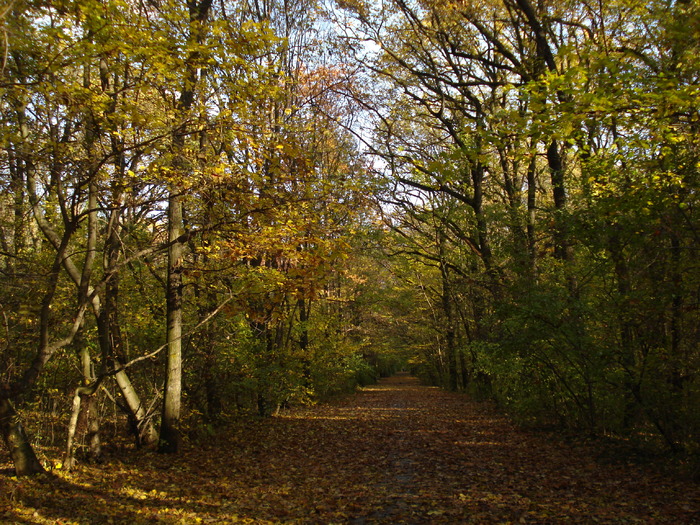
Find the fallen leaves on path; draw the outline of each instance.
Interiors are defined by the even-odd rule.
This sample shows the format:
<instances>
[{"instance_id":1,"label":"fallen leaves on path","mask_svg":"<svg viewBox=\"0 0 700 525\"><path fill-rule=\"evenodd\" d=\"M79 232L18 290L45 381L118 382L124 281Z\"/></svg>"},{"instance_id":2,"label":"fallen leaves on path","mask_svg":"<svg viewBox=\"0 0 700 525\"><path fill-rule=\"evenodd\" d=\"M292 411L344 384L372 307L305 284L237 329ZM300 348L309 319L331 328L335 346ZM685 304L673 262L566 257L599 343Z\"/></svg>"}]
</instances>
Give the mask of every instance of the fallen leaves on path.
<instances>
[{"instance_id":1,"label":"fallen leaves on path","mask_svg":"<svg viewBox=\"0 0 700 525\"><path fill-rule=\"evenodd\" d=\"M176 457L143 452L114 455L102 466L81 466L73 472L33 478L0 477L0 521L8 523L130 523L347 523L352 524L401 523L700 523L700 486L672 479L634 465L597 463L590 454L547 439L546 435L521 430L489 406L464 396L422 386L409 376L397 376L335 403L292 410L276 418L260 420L221 432L215 438Z\"/></svg>"}]
</instances>

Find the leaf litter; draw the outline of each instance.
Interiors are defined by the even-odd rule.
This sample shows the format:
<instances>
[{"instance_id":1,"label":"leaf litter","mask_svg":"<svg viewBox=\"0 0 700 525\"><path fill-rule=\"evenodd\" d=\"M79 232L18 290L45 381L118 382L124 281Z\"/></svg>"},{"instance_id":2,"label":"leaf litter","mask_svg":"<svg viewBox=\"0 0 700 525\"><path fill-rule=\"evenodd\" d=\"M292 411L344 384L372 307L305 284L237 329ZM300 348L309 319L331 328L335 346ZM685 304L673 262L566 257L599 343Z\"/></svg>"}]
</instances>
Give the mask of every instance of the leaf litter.
<instances>
[{"instance_id":1,"label":"leaf litter","mask_svg":"<svg viewBox=\"0 0 700 525\"><path fill-rule=\"evenodd\" d=\"M147 452L123 451L110 455L102 465L81 465L71 472L59 471L32 478L12 478L8 463L0 480L0 522L43 524L255 523L364 524L475 523L700 523L700 487L691 481L674 478L643 465L598 462L590 449L569 445L548 435L519 428L487 403L476 402L470 397L420 385L416 379L400 374L332 403L291 409L274 418L254 420L222 430L204 443L193 443L177 457Z\"/></svg>"}]
</instances>

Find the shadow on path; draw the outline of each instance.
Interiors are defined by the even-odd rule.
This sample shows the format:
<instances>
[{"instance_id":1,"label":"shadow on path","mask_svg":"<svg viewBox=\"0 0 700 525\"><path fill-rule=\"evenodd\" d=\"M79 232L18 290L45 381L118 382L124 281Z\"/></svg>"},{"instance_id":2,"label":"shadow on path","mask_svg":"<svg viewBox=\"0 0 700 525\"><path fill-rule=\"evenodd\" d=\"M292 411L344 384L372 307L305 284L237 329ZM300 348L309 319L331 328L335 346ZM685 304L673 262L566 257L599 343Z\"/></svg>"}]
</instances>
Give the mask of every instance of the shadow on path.
<instances>
[{"instance_id":1,"label":"shadow on path","mask_svg":"<svg viewBox=\"0 0 700 525\"><path fill-rule=\"evenodd\" d=\"M475 402L467 397L420 385L415 378L401 374L332 404L291 410L276 418L255 421L227 430L200 448L193 447L178 459L154 454L128 455L97 468L84 467L58 481L20 481L11 488L13 500L5 510L5 522L32 523L347 523L359 525L379 523L700 523L700 487L668 479L635 466L601 465L582 451L547 441L546 435L520 430L486 404ZM0 522L4 518L0 499Z\"/></svg>"}]
</instances>

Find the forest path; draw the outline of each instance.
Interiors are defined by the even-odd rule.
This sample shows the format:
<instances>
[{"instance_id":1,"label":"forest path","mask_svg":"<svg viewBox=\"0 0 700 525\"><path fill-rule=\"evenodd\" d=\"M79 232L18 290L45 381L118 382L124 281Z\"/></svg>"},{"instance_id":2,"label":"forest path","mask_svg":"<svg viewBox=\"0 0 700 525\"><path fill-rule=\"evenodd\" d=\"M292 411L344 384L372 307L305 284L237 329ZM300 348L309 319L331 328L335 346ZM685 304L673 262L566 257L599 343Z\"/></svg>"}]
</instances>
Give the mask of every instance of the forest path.
<instances>
[{"instance_id":1,"label":"forest path","mask_svg":"<svg viewBox=\"0 0 700 525\"><path fill-rule=\"evenodd\" d=\"M392 523L700 523L700 486L672 480L638 466L599 463L584 449L575 449L548 439L546 434L519 429L485 403L478 403L465 396L419 385L416 379L401 374L334 403L289 411L278 417L255 421L217 436L200 449L192 446L179 458L148 453L113 456L100 467L82 466L77 471L50 479L0 480L0 490L12 491L9 504L0 493L0 523L344 523L353 524Z\"/></svg>"}]
</instances>

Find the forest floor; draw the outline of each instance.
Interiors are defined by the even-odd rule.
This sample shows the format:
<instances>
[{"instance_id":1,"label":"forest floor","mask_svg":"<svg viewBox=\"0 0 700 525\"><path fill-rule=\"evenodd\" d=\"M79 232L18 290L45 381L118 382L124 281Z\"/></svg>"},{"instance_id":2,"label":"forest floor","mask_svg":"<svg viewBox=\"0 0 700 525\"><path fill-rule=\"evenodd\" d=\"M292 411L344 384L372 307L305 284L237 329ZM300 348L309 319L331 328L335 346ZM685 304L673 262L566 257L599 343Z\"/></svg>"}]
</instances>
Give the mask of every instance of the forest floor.
<instances>
[{"instance_id":1,"label":"forest floor","mask_svg":"<svg viewBox=\"0 0 700 525\"><path fill-rule=\"evenodd\" d=\"M700 523L700 485L670 477L647 465L597 456L594 446L571 446L550 434L519 429L489 404L473 401L469 397L419 385L414 378L400 375L335 402L307 408L294 409L270 419L258 420L221 432L203 444L190 444L182 455L173 457L148 452L114 451L101 466L81 465L70 473L60 471L34 478L13 478L7 463L0 465L0 523L131 523L342 523L346 524L499 523Z\"/></svg>"}]
</instances>

